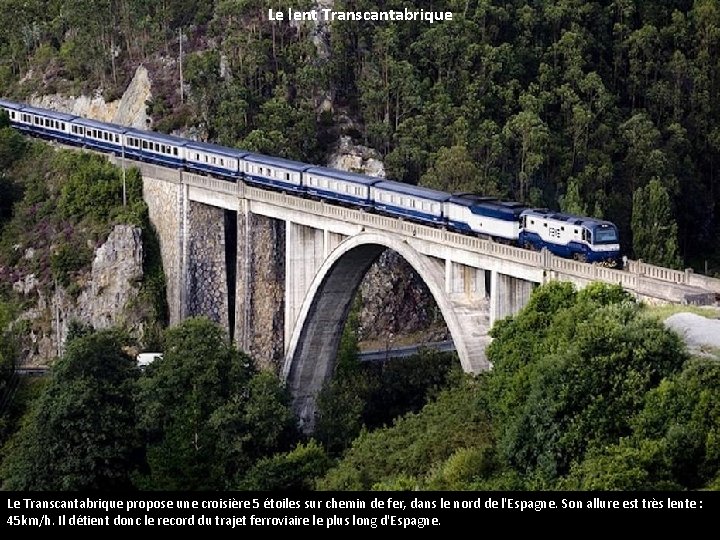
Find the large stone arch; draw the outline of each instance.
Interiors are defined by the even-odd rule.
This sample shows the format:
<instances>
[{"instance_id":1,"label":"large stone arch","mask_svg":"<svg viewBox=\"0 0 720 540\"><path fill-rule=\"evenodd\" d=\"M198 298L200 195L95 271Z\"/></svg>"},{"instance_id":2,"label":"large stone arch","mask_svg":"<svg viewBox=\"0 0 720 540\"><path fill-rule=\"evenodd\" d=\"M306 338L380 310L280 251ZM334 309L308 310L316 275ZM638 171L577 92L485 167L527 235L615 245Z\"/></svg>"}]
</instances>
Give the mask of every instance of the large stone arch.
<instances>
[{"instance_id":1,"label":"large stone arch","mask_svg":"<svg viewBox=\"0 0 720 540\"><path fill-rule=\"evenodd\" d=\"M293 407L304 431L309 432L314 428L315 400L318 393L327 379L332 375L340 338L354 295L369 267L386 248L396 252L410 264L427 285L445 320L464 370L470 372L477 370L477 362L471 362L467 339L451 301L445 290L444 264L419 253L399 237L384 233L362 233L347 239L337 246L320 267L307 293L293 330L283 369L283 376L287 382L293 398Z\"/></svg>"}]
</instances>

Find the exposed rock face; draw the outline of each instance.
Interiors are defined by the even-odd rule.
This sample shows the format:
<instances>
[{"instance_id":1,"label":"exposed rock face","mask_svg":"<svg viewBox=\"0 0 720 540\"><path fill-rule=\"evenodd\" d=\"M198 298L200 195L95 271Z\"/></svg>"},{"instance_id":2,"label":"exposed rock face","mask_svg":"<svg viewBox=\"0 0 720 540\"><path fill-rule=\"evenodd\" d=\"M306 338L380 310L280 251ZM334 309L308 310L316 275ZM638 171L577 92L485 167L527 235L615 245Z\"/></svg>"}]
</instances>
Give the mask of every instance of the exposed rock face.
<instances>
[{"instance_id":1,"label":"exposed rock face","mask_svg":"<svg viewBox=\"0 0 720 540\"><path fill-rule=\"evenodd\" d=\"M148 120L146 109L146 101L151 100L151 84L147 69L141 65L137 69L132 81L120 100L107 103L99 92L92 96L67 97L57 94L38 96L29 99L32 105L66 113L143 129L147 128Z\"/></svg>"},{"instance_id":2,"label":"exposed rock face","mask_svg":"<svg viewBox=\"0 0 720 540\"><path fill-rule=\"evenodd\" d=\"M141 129L146 129L149 123L149 119L146 110L146 102L152 98L151 89L151 83L147 69L141 65L136 70L134 77L120 100L116 102L117 108L112 121L119 124Z\"/></svg>"},{"instance_id":3,"label":"exposed rock face","mask_svg":"<svg viewBox=\"0 0 720 540\"><path fill-rule=\"evenodd\" d=\"M92 97L83 95L78 97L71 96L69 97L57 94L45 95L31 98L30 103L32 105L70 114L87 117L102 121L110 122L114 117L118 108L118 102L106 103L101 94L97 93Z\"/></svg>"},{"instance_id":4,"label":"exposed rock face","mask_svg":"<svg viewBox=\"0 0 720 540\"><path fill-rule=\"evenodd\" d=\"M360 293L363 301L360 316L360 340L367 342L383 342L391 337L399 344L403 341L403 337L412 337L412 341L441 341L449 338L449 334L439 310L426 286L418 275L406 261L393 251L387 250L379 258L366 275L360 287Z\"/></svg>"},{"instance_id":5,"label":"exposed rock face","mask_svg":"<svg viewBox=\"0 0 720 540\"><path fill-rule=\"evenodd\" d=\"M75 313L77 319L98 329L108 328L125 321L125 307L136 298L139 291L139 283L143 276L143 257L142 234L140 228L127 225L117 225L108 237L107 241L96 250L90 280L78 298Z\"/></svg>"},{"instance_id":6,"label":"exposed rock face","mask_svg":"<svg viewBox=\"0 0 720 540\"><path fill-rule=\"evenodd\" d=\"M29 338L24 348L20 362L25 364L48 365L64 348L70 323L76 321L100 329L121 325L141 338L142 331L143 309L132 309L137 300L143 273L143 258L142 231L137 227L126 225L117 225L108 237L107 241L96 250L90 273L80 280L85 283L76 297L60 285L50 293L38 289L32 275L13 285L16 290L26 296L38 294L37 304L23 313L20 318L29 326Z\"/></svg>"},{"instance_id":7,"label":"exposed rock face","mask_svg":"<svg viewBox=\"0 0 720 540\"><path fill-rule=\"evenodd\" d=\"M384 166L378 153L374 149L359 145L354 145L349 136L341 136L337 149L331 154L328 164L329 167L365 174L371 176L385 178L385 173Z\"/></svg>"}]
</instances>

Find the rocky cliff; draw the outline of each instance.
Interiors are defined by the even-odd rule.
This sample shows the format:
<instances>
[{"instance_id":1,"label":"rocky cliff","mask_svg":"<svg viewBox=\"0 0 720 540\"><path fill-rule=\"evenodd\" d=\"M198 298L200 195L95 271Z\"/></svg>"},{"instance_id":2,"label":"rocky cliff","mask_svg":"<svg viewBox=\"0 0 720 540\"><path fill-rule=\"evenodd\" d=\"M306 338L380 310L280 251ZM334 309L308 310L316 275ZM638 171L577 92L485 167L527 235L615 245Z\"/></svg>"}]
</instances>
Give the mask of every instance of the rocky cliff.
<instances>
[{"instance_id":1,"label":"rocky cliff","mask_svg":"<svg viewBox=\"0 0 720 540\"><path fill-rule=\"evenodd\" d=\"M140 297L140 283L143 277L143 255L142 232L138 227L127 225L116 225L105 242L95 250L91 268L81 275L68 288L56 283L52 290L43 290L32 273L12 285L14 289L26 302L34 304L20 315L19 321L28 331L22 345L21 364L38 365L47 365L63 351L70 327L73 322L97 328L121 327L126 329L139 339L143 338L148 311ZM78 290L77 283L84 283Z\"/></svg>"},{"instance_id":2,"label":"rocky cliff","mask_svg":"<svg viewBox=\"0 0 720 540\"><path fill-rule=\"evenodd\" d=\"M152 98L151 83L147 69L141 64L137 69L132 80L121 99L110 102L106 102L99 91L93 96L66 96L55 94L36 96L30 99L31 104L37 106L107 122L111 122L136 128L146 129L149 121L146 109L146 102Z\"/></svg>"}]
</instances>

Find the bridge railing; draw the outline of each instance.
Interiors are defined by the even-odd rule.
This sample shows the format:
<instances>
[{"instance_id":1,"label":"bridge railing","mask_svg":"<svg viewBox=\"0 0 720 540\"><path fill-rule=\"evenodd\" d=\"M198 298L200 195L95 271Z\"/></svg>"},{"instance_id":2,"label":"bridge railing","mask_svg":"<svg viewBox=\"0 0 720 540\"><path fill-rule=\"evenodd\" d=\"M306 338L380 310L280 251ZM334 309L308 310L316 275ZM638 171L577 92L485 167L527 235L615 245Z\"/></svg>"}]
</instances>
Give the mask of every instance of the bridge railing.
<instances>
[{"instance_id":1,"label":"bridge railing","mask_svg":"<svg viewBox=\"0 0 720 540\"><path fill-rule=\"evenodd\" d=\"M252 187L246 187L245 196L249 199L261 201L318 215L329 217L370 227L381 230L390 231L405 235L451 245L455 247L481 252L518 262L535 265L541 265L543 256L539 253L475 237L464 235L395 218L302 198Z\"/></svg>"},{"instance_id":2,"label":"bridge railing","mask_svg":"<svg viewBox=\"0 0 720 540\"><path fill-rule=\"evenodd\" d=\"M720 280L706 276L694 273L691 271L686 271L686 283L691 286L713 291L716 295L720 295Z\"/></svg>"},{"instance_id":3,"label":"bridge railing","mask_svg":"<svg viewBox=\"0 0 720 540\"><path fill-rule=\"evenodd\" d=\"M679 284L686 284L688 281L688 272L671 269L670 268L660 267L639 261L630 260L628 263L628 271L637 274L652 278Z\"/></svg>"},{"instance_id":4,"label":"bridge railing","mask_svg":"<svg viewBox=\"0 0 720 540\"><path fill-rule=\"evenodd\" d=\"M680 284L690 284L720 293L720 280L652 265L638 261L629 261L627 271L593 265L552 255L546 251L540 252L523 249L496 242L380 215L252 187L246 187L244 193L247 198L271 203L286 207L396 233L445 244L458 248L487 254L515 262L526 264L588 279L618 284L631 289L637 289L639 276Z\"/></svg>"},{"instance_id":5,"label":"bridge railing","mask_svg":"<svg viewBox=\"0 0 720 540\"><path fill-rule=\"evenodd\" d=\"M244 184L238 183L230 182L189 172L182 172L182 180L186 183L190 185L203 188L217 192L233 195L239 195Z\"/></svg>"},{"instance_id":6,"label":"bridge railing","mask_svg":"<svg viewBox=\"0 0 720 540\"><path fill-rule=\"evenodd\" d=\"M694 286L720 294L720 280L706 276L694 274L691 270L681 271L630 260L625 271L580 262L555 256L546 251L542 252L531 251L475 237L460 234L407 221L281 193L248 186L242 182L231 182L189 172L182 172L151 164L127 160L126 164L139 168L143 175L175 183L184 182L190 185L249 199L266 202L314 214L338 219L378 229L446 244L458 248L487 254L515 262L527 264L588 279L620 284L628 288L636 289L639 285L639 278L649 278L665 282ZM116 164L121 165L121 158L113 158Z\"/></svg>"}]
</instances>

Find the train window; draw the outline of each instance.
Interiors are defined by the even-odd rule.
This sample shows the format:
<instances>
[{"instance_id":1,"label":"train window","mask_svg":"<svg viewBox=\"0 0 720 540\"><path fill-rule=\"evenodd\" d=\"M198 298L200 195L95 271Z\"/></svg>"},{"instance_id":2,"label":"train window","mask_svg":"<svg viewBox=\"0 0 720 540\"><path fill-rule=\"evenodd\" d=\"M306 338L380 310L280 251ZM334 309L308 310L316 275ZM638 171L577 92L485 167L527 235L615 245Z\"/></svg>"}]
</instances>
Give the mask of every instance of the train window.
<instances>
[{"instance_id":1,"label":"train window","mask_svg":"<svg viewBox=\"0 0 720 540\"><path fill-rule=\"evenodd\" d=\"M578 229L574 229L574 234L578 235L576 234L578 234Z\"/></svg>"},{"instance_id":2,"label":"train window","mask_svg":"<svg viewBox=\"0 0 720 540\"><path fill-rule=\"evenodd\" d=\"M143 149L147 149L148 148L148 144L147 141L143 140L142 143L142 147Z\"/></svg>"},{"instance_id":3,"label":"train window","mask_svg":"<svg viewBox=\"0 0 720 540\"><path fill-rule=\"evenodd\" d=\"M562 227L561 225L561 231L564 231L565 230L563 225Z\"/></svg>"},{"instance_id":4,"label":"train window","mask_svg":"<svg viewBox=\"0 0 720 540\"><path fill-rule=\"evenodd\" d=\"M173 154L176 156L178 156L178 150L175 146L175 148L173 148Z\"/></svg>"},{"instance_id":5,"label":"train window","mask_svg":"<svg viewBox=\"0 0 720 540\"><path fill-rule=\"evenodd\" d=\"M530 220L531 225L534 225L535 224L534 220Z\"/></svg>"},{"instance_id":6,"label":"train window","mask_svg":"<svg viewBox=\"0 0 720 540\"><path fill-rule=\"evenodd\" d=\"M548 224L547 226L547 223L543 223L543 226L547 228Z\"/></svg>"},{"instance_id":7,"label":"train window","mask_svg":"<svg viewBox=\"0 0 720 540\"><path fill-rule=\"evenodd\" d=\"M286 181L290 181L290 175L289 173L285 173L285 179Z\"/></svg>"},{"instance_id":8,"label":"train window","mask_svg":"<svg viewBox=\"0 0 720 540\"><path fill-rule=\"evenodd\" d=\"M221 158L220 161L220 165L224 167L225 163L224 164L224 159Z\"/></svg>"}]
</instances>

